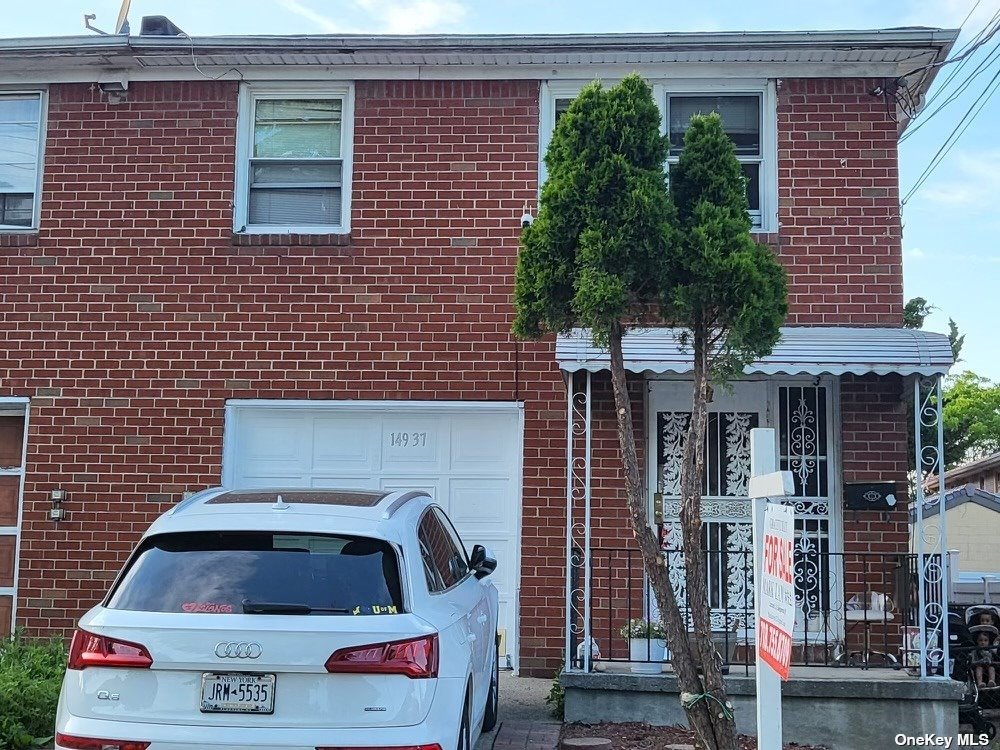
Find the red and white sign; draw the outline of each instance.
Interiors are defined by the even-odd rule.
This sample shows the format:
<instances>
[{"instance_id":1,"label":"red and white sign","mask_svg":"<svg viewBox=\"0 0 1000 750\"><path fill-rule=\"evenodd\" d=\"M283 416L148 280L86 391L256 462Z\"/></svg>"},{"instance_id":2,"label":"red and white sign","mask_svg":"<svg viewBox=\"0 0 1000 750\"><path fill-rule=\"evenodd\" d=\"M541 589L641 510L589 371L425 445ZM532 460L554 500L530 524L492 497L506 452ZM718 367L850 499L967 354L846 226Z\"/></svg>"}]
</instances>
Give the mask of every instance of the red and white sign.
<instances>
[{"instance_id":1,"label":"red and white sign","mask_svg":"<svg viewBox=\"0 0 1000 750\"><path fill-rule=\"evenodd\" d=\"M758 594L757 648L759 656L784 680L788 680L792 646L792 634L795 618L795 603L793 577L794 517L794 507L768 502L765 513L763 544L763 563Z\"/></svg>"}]
</instances>

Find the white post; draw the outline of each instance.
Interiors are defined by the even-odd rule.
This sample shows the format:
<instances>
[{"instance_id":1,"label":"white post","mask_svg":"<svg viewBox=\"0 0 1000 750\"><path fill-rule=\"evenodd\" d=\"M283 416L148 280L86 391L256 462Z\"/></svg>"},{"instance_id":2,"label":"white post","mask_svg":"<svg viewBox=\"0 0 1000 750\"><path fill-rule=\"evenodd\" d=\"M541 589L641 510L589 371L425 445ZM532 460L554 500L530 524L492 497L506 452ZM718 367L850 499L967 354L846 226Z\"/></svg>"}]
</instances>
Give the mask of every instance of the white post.
<instances>
[{"instance_id":1,"label":"white post","mask_svg":"<svg viewBox=\"0 0 1000 750\"><path fill-rule=\"evenodd\" d=\"M782 727L781 678L761 659L760 650L756 648L756 725L759 750L782 750ZM750 458L751 462L751 480L776 473L776 454L775 431L770 428L753 428L751 432ZM763 569L763 545L765 512L767 504L767 496L754 496L760 494L752 488L750 492L753 516L754 576L754 616L755 628L759 622L760 592L760 582Z\"/></svg>"}]
</instances>

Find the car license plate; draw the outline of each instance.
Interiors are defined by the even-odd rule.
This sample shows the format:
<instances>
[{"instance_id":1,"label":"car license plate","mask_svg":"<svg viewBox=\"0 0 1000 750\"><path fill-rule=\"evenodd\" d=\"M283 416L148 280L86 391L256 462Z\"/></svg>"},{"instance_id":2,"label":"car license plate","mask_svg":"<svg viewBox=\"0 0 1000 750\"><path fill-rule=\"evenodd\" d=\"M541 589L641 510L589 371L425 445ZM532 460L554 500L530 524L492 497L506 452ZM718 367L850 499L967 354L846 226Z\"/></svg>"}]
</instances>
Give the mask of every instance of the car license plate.
<instances>
[{"instance_id":1,"label":"car license plate","mask_svg":"<svg viewBox=\"0 0 1000 750\"><path fill-rule=\"evenodd\" d=\"M231 713L272 714L274 710L275 674L232 674L204 673L202 677L201 713Z\"/></svg>"}]
</instances>

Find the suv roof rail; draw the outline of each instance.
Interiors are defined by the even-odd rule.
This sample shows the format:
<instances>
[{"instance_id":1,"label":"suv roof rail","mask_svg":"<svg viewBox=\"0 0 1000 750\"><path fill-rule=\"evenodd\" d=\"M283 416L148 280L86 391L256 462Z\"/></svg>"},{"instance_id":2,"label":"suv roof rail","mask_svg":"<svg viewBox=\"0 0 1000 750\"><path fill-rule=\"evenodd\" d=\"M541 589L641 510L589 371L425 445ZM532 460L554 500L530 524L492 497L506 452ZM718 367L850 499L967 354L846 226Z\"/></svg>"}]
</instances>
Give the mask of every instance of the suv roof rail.
<instances>
[{"instance_id":1,"label":"suv roof rail","mask_svg":"<svg viewBox=\"0 0 1000 750\"><path fill-rule=\"evenodd\" d=\"M430 497L428 493L424 491L407 491L391 502L386 508L383 515L383 519L389 519L408 502L418 497Z\"/></svg>"},{"instance_id":2,"label":"suv roof rail","mask_svg":"<svg viewBox=\"0 0 1000 750\"><path fill-rule=\"evenodd\" d=\"M210 493L217 493L223 488L219 487L210 487L196 492L173 507L169 512L171 516L176 515L191 506L200 502Z\"/></svg>"}]
</instances>

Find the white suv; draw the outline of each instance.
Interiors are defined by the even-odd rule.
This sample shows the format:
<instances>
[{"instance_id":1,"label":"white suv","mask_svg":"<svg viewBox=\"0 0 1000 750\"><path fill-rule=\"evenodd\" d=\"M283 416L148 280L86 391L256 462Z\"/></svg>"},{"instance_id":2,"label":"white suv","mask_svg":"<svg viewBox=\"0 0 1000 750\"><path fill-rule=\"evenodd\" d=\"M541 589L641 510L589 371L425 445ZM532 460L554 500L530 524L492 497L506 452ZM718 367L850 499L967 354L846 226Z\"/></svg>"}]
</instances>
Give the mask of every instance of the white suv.
<instances>
[{"instance_id":1,"label":"white suv","mask_svg":"<svg viewBox=\"0 0 1000 750\"><path fill-rule=\"evenodd\" d=\"M73 640L57 713L56 748L66 750L176 750L237 748L319 750L382 748L417 750L470 750L481 731L489 731L498 719L497 590L488 577L497 564L483 547L475 546L470 559L448 518L425 493L330 490L234 490L221 488L203 491L164 514L146 532L105 599L82 618Z\"/></svg>"}]
</instances>

